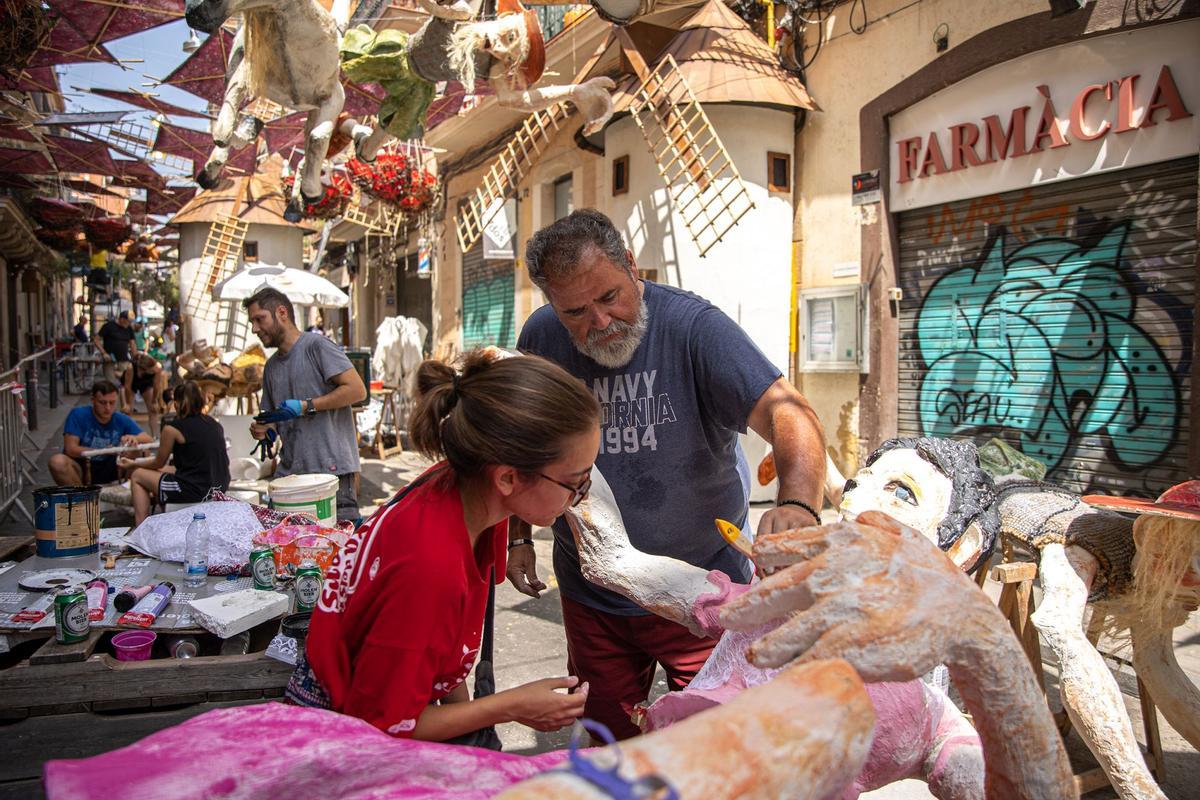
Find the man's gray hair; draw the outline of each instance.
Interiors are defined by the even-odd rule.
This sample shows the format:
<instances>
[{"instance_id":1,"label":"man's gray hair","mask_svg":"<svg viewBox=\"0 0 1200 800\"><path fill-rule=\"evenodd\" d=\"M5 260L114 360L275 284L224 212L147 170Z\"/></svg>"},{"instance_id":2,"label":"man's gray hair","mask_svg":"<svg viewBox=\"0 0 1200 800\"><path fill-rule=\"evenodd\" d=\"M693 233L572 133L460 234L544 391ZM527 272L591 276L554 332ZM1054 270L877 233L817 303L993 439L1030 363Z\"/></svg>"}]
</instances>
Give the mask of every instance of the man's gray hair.
<instances>
[{"instance_id":1,"label":"man's gray hair","mask_svg":"<svg viewBox=\"0 0 1200 800\"><path fill-rule=\"evenodd\" d=\"M577 269L582 256L589 247L596 247L617 267L627 267L631 265L627 248L623 237L606 215L594 209L582 209L573 212L535 233L526 245L526 262L531 281L544 290L551 279L569 276Z\"/></svg>"}]
</instances>

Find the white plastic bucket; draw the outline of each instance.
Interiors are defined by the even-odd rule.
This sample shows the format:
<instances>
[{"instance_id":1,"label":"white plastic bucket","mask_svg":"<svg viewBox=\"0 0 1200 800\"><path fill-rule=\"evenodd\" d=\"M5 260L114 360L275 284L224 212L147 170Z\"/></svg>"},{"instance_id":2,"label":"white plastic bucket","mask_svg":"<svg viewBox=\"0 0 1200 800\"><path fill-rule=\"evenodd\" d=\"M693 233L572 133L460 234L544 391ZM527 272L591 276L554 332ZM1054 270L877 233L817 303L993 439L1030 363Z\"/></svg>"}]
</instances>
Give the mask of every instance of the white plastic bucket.
<instances>
[{"instance_id":1,"label":"white plastic bucket","mask_svg":"<svg viewBox=\"0 0 1200 800\"><path fill-rule=\"evenodd\" d=\"M339 481L337 475L315 474L298 474L272 480L269 484L269 494L272 508L287 514L304 513L314 517L320 524L332 527L337 523L337 505L336 500Z\"/></svg>"}]
</instances>

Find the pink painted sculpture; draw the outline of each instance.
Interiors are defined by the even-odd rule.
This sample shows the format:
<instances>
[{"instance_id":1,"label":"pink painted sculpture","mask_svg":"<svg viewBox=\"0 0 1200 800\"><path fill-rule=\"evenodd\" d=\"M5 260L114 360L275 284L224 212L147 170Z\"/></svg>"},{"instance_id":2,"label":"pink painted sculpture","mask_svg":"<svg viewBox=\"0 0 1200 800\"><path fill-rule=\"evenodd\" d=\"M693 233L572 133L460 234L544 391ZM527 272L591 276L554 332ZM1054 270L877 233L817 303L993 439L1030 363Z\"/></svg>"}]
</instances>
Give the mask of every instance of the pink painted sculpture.
<instances>
[{"instance_id":1,"label":"pink painted sculpture","mask_svg":"<svg viewBox=\"0 0 1200 800\"><path fill-rule=\"evenodd\" d=\"M777 546L776 564L799 561L723 606L720 622L744 633L769 630L751 649L751 662L772 672L794 658L796 662L769 681L668 727L623 743L620 777L630 780L657 774L671 783L681 798L757 800L839 798L862 772L876 727L872 703L860 679L907 682L939 663L947 663L979 725L986 753L988 798L1050 798L1074 796L1074 784L1050 714L1035 685L1019 644L992 603L920 534L878 514L864 514L858 523L849 522L764 537L757 557L766 559L766 545ZM214 711L113 752L85 760L48 762L44 783L49 798L265 798L328 795L343 798L473 798L600 798L610 796L576 772L563 769L564 753L528 757L392 738L364 722L323 711L269 704Z\"/></svg>"}]
</instances>

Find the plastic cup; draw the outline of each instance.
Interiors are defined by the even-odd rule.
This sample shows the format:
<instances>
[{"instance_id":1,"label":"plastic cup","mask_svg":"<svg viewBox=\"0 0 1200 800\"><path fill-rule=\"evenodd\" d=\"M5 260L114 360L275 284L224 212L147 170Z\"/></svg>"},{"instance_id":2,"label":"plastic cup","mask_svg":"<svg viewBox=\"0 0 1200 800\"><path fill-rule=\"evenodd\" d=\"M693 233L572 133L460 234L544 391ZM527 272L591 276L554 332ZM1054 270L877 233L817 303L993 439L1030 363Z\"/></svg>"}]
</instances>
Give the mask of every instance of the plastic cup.
<instances>
[{"instance_id":1,"label":"plastic cup","mask_svg":"<svg viewBox=\"0 0 1200 800\"><path fill-rule=\"evenodd\" d=\"M124 631L113 636L112 643L117 660L124 661L140 661L149 659L155 641L157 637L156 633L152 631Z\"/></svg>"}]
</instances>

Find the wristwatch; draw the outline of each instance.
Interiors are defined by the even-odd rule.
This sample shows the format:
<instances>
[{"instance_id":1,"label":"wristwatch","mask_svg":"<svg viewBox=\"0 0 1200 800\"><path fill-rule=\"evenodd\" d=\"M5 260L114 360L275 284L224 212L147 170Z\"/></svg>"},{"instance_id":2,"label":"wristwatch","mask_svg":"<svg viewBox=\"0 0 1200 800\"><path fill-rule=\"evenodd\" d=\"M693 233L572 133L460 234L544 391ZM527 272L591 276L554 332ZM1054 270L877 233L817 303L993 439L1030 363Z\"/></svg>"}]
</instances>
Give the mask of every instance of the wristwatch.
<instances>
[{"instance_id":1,"label":"wristwatch","mask_svg":"<svg viewBox=\"0 0 1200 800\"><path fill-rule=\"evenodd\" d=\"M532 546L534 544L534 540L530 538L518 538L510 541L507 546L508 551L516 547L526 545Z\"/></svg>"},{"instance_id":2,"label":"wristwatch","mask_svg":"<svg viewBox=\"0 0 1200 800\"><path fill-rule=\"evenodd\" d=\"M306 407L305 416L312 417L317 413L313 399L309 397L305 402Z\"/></svg>"}]
</instances>

